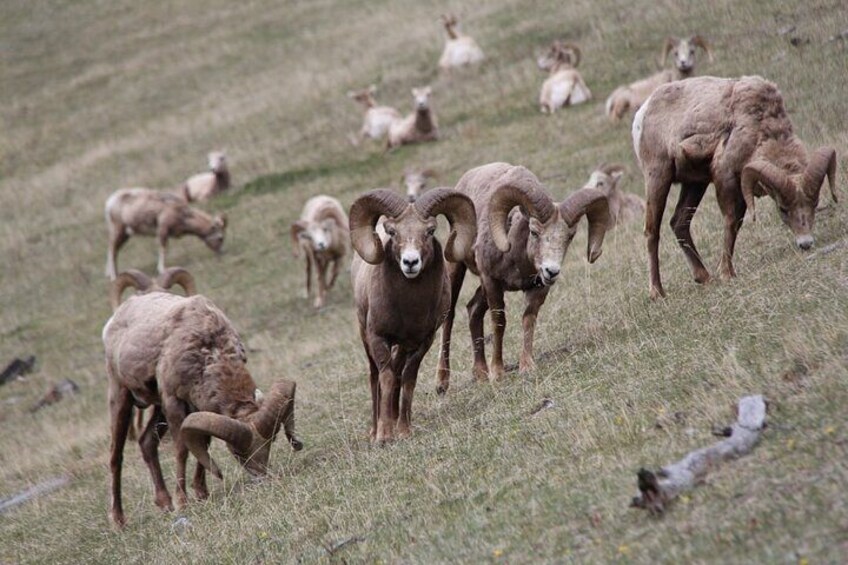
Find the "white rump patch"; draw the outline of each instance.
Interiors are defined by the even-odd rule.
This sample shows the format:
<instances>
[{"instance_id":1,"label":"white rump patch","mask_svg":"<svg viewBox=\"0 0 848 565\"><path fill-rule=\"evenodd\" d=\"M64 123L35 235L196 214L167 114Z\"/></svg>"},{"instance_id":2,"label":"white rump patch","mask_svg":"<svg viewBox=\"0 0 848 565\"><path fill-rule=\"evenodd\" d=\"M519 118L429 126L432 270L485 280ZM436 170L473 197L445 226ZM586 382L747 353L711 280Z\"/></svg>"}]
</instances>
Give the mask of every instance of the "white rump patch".
<instances>
[{"instance_id":1,"label":"white rump patch","mask_svg":"<svg viewBox=\"0 0 848 565\"><path fill-rule=\"evenodd\" d=\"M636 113L634 119L632 126L632 135L633 145L637 160L641 169L640 145L643 128L643 122L646 111L651 101L651 97L649 97Z\"/></svg>"}]
</instances>

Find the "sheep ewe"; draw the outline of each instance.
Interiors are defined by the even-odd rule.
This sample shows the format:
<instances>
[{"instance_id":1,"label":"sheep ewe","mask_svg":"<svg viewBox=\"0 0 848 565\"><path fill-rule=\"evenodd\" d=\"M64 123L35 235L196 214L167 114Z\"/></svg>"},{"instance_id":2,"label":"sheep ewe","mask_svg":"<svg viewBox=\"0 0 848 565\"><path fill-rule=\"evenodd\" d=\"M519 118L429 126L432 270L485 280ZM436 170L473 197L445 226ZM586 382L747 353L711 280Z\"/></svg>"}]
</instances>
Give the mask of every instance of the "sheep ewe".
<instances>
[{"instance_id":1,"label":"sheep ewe","mask_svg":"<svg viewBox=\"0 0 848 565\"><path fill-rule=\"evenodd\" d=\"M196 208L189 206L184 199L174 194L143 188L125 188L115 192L106 200L105 215L109 233L106 272L107 276L114 280L117 273L117 253L131 235L157 236L159 244L159 252L157 268L159 273L165 272L165 259L168 237L179 238L187 234L195 235L201 238L207 246L215 252L219 254L223 245L227 219L224 214L212 216Z\"/></svg>"},{"instance_id":2,"label":"sheep ewe","mask_svg":"<svg viewBox=\"0 0 848 565\"><path fill-rule=\"evenodd\" d=\"M616 164L610 165L604 164L597 168L591 175L584 188L595 188L602 191L607 197L610 216L608 231L620 224L628 223L643 216L645 209L645 201L637 195L623 192L619 186L619 182L625 171L624 166Z\"/></svg>"},{"instance_id":3,"label":"sheep ewe","mask_svg":"<svg viewBox=\"0 0 848 565\"><path fill-rule=\"evenodd\" d=\"M351 271L360 335L369 361L372 410L371 438L377 443L391 441L395 435L406 438L411 432L411 406L419 367L447 313L451 301L449 284L445 271L445 260L459 262L468 260L476 234L474 207L468 197L445 187L430 190L412 204L395 192L387 189L372 190L356 200L350 209L351 241L356 252ZM444 251L434 235L437 227L436 216L443 214L452 226ZM380 216L386 216L385 227L387 238L385 245L374 230Z\"/></svg>"},{"instance_id":4,"label":"sheep ewe","mask_svg":"<svg viewBox=\"0 0 848 565\"><path fill-rule=\"evenodd\" d=\"M159 438L170 428L177 459L177 504L181 507L187 504L185 474L188 451L192 453L198 462L192 485L199 499L208 498L205 470L222 479L222 473L208 453L211 437L226 441L229 449L251 475L260 476L265 474L271 446L281 426L292 447L297 451L303 446L294 434L294 382L283 380L276 382L265 396L260 393L246 368L245 348L231 322L210 300L201 295L184 297L157 290L129 297L116 311L103 328L111 428L111 518L119 528L126 522L121 499L121 472L124 446L131 421L132 409L153 406L153 413L138 442L154 484L156 505L163 510L173 510L172 500L162 476L158 453ZM116 281L116 287L125 281Z\"/></svg>"},{"instance_id":5,"label":"sheep ewe","mask_svg":"<svg viewBox=\"0 0 848 565\"><path fill-rule=\"evenodd\" d=\"M450 342L456 302L467 270L479 276L482 282L467 305L474 355L473 375L479 380L486 380L490 372L485 359L483 325L486 309L491 310L494 332L493 355L491 377L496 380L504 376L503 339L505 327L504 293L508 291L524 291L526 307L522 321L524 341L519 367L522 372L534 369L533 337L537 315L551 287L557 281L565 254L576 232L579 219L585 215L588 220L588 259L591 264L599 257L609 218L607 199L601 191L591 188L583 188L570 195L562 203L555 203L537 178L527 168L501 163L492 163L468 171L459 180L455 190L469 196L474 204L477 220L477 236L474 246L474 254L466 257L465 261L448 266L451 291L450 307L442 334L442 345L437 377L437 392L443 394L448 390L450 374Z\"/></svg>"},{"instance_id":6,"label":"sheep ewe","mask_svg":"<svg viewBox=\"0 0 848 565\"><path fill-rule=\"evenodd\" d=\"M307 298L311 293L312 265L315 264L318 289L314 302L314 308L321 308L325 305L327 291L333 287L337 278L341 261L346 252L349 226L347 216L338 200L328 196L320 195L309 199L305 205L299 220L291 225L291 234L294 256L299 257L302 251L306 260L306 284ZM327 269L332 263L332 269L330 281L326 281Z\"/></svg>"},{"instance_id":7,"label":"sheep ewe","mask_svg":"<svg viewBox=\"0 0 848 565\"><path fill-rule=\"evenodd\" d=\"M357 91L348 91L347 96L363 106L364 112L363 124L360 130L358 139L354 139L352 143L357 144L367 138L374 140L379 140L386 136L389 130L391 123L401 119L401 114L394 108L387 106L377 106L373 96L376 91L376 85L371 85L368 89Z\"/></svg>"},{"instance_id":8,"label":"sheep ewe","mask_svg":"<svg viewBox=\"0 0 848 565\"><path fill-rule=\"evenodd\" d=\"M475 64L480 62L485 58L482 50L472 38L460 32L458 20L455 15L442 15L440 18L444 26L447 36L444 49L438 64L440 69L444 71L450 71L451 69Z\"/></svg>"},{"instance_id":9,"label":"sheep ewe","mask_svg":"<svg viewBox=\"0 0 848 565\"><path fill-rule=\"evenodd\" d=\"M421 196L427 189L426 185L429 179L435 179L438 175L431 169L406 168L401 178L401 181L406 191L409 201L412 202Z\"/></svg>"},{"instance_id":10,"label":"sheep ewe","mask_svg":"<svg viewBox=\"0 0 848 565\"><path fill-rule=\"evenodd\" d=\"M767 195L775 200L783 222L791 229L800 248L809 249L813 243L812 231L821 188L826 174L834 202L837 198L835 187L836 151L825 146L809 154L795 134L776 85L757 76L736 79L700 77L661 86L636 114L632 129L634 149L644 175L647 201L645 230L650 264L650 296L654 299L665 295L660 278L658 251L660 227L671 183L681 183L681 189L671 226L687 259L696 282L705 284L710 278L691 237L690 223L710 182L715 186L718 204L725 218L724 247L719 266L721 278L728 279L736 275L732 263L735 241L747 208L754 212L754 198Z\"/></svg>"},{"instance_id":11,"label":"sheep ewe","mask_svg":"<svg viewBox=\"0 0 848 565\"><path fill-rule=\"evenodd\" d=\"M581 51L577 45L559 40L555 40L551 45L547 53L537 59L537 64L540 69L549 73L549 77L544 82L539 97L540 109L543 113L554 113L557 109L570 105L575 105L591 100L592 96L581 75L576 69L581 59Z\"/></svg>"},{"instance_id":12,"label":"sheep ewe","mask_svg":"<svg viewBox=\"0 0 848 565\"><path fill-rule=\"evenodd\" d=\"M207 200L229 189L231 178L225 153L220 151L208 153L208 161L209 171L191 176L181 187L182 194L187 202Z\"/></svg>"},{"instance_id":13,"label":"sheep ewe","mask_svg":"<svg viewBox=\"0 0 848 565\"><path fill-rule=\"evenodd\" d=\"M430 105L431 88L427 86L422 88L413 88L411 92L414 98L414 112L404 118L393 121L390 126L388 135L387 150L403 145L437 140L439 135L437 121Z\"/></svg>"},{"instance_id":14,"label":"sheep ewe","mask_svg":"<svg viewBox=\"0 0 848 565\"><path fill-rule=\"evenodd\" d=\"M711 64L714 59L709 45L703 37L696 35L687 39L667 38L661 57L661 65L664 65L669 54L673 52L674 68L661 71L647 78L617 88L607 99L605 108L607 116L614 121L618 121L630 110L636 111L648 98L656 88L663 84L692 77L694 73L695 59L695 48L698 47L705 51Z\"/></svg>"}]
</instances>

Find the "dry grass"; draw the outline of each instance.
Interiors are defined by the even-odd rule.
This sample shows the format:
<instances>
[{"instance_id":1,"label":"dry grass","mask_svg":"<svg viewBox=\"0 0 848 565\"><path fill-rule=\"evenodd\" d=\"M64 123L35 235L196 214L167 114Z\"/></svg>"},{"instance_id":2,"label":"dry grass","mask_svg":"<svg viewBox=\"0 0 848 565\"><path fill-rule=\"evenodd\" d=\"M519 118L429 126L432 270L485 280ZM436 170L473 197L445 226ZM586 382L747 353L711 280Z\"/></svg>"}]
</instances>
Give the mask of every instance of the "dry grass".
<instances>
[{"instance_id":1,"label":"dry grass","mask_svg":"<svg viewBox=\"0 0 848 565\"><path fill-rule=\"evenodd\" d=\"M371 449L366 438L369 410L365 359L355 333L349 281L344 277L322 313L314 313L302 295L302 265L290 256L286 232L307 196L326 191L348 204L363 190L396 183L404 166L421 163L438 169L448 185L470 167L497 159L525 164L561 195L577 187L601 160L630 163L625 189L641 194L626 126L610 125L602 115L603 98L618 84L651 72L664 35L700 32L712 40L718 61L699 70L718 75L763 74L780 84L800 136L811 145L833 144L842 156L848 146L845 45L826 39L846 26L841 2L589 2L337 2L60 2L9 0L1 5L0 133L0 361L34 352L39 358L37 374L0 388L0 495L5 496L57 475L71 475L70 486L0 517L0 562L170 561L273 562L344 560L393 562L498 561L838 562L848 553L848 432L843 411L848 398L848 246L815 256L799 254L767 203L758 225L743 228L737 254L738 281L701 288L694 286L669 230L664 230L661 256L669 300L648 304L644 245L638 224L609 234L602 259L591 268L584 260L585 234L579 236L538 323L537 350L545 356L536 373L490 386L472 385L465 311L457 319L453 387L444 400L434 393L435 351L423 364L414 414L414 438L386 449ZM125 532L113 532L106 518L108 431L100 331L107 316L103 200L119 185L172 186L203 166L205 153L214 146L228 149L238 191L209 205L232 218L224 257L217 261L196 239L174 242L169 261L190 268L207 294L233 318L252 350L250 367L261 386L283 375L299 381L298 426L307 448L295 455L278 445L272 457L273 480L250 485L220 445L214 449L227 477L208 502L189 505L187 531L171 527L176 517L156 511L147 473L135 449L127 447L124 495L129 524ZM753 455L723 468L661 520L627 508L639 466L657 466L711 440L711 426L730 422L737 397L761 391L772 400L771 426ZM411 87L432 82L444 141L383 155L379 146L352 148L345 136L359 127L360 112L343 93L373 82L380 84L379 100L408 111ZM530 56L555 36L579 41L586 57L581 72L598 100L547 118L535 108L541 81ZM451 8L489 56L480 69L444 79L434 72L442 38L435 16ZM710 264L717 264L721 221L709 196L693 230ZM83 394L31 416L25 409L53 382L66 376L80 383ZM845 208L830 207L815 228L819 247L848 238ZM121 255L121 264L153 271L155 244L135 237ZM509 296L506 362L518 360L521 298ZM791 23L808 43L795 48L776 31ZM554 407L529 415L544 397L553 399ZM173 461L165 448L166 477Z\"/></svg>"}]
</instances>

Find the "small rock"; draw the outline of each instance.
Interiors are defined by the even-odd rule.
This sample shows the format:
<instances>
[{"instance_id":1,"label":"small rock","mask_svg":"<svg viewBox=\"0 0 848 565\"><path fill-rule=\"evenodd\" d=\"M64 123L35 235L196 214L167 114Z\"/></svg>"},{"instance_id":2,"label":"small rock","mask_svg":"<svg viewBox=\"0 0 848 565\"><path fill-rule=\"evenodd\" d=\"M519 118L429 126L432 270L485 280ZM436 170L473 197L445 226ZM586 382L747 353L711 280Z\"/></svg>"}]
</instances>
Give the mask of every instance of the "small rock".
<instances>
[{"instance_id":1,"label":"small rock","mask_svg":"<svg viewBox=\"0 0 848 565\"><path fill-rule=\"evenodd\" d=\"M172 532L176 534L180 534L190 529L191 529L192 525L188 518L184 516L180 516L175 519L171 526Z\"/></svg>"}]
</instances>

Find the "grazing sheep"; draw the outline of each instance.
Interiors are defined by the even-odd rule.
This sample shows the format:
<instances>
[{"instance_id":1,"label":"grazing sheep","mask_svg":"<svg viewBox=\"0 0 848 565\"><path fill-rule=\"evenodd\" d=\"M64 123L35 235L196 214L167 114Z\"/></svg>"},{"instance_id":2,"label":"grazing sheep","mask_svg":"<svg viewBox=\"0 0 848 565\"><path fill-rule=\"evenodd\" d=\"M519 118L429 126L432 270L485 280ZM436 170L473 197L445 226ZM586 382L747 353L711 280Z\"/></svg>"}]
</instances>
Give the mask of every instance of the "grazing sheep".
<instances>
[{"instance_id":1,"label":"grazing sheep","mask_svg":"<svg viewBox=\"0 0 848 565\"><path fill-rule=\"evenodd\" d=\"M619 186L619 182L625 171L622 165L605 165L600 166L593 172L584 188L595 188L602 191L607 197L610 216L608 231L618 225L629 223L639 218L643 217L645 209L645 201L637 195L623 192Z\"/></svg>"},{"instance_id":2,"label":"grazing sheep","mask_svg":"<svg viewBox=\"0 0 848 565\"><path fill-rule=\"evenodd\" d=\"M389 129L387 147L389 149L403 145L437 140L439 135L437 121L430 104L431 88L427 86L422 88L413 88L411 92L414 98L414 112L405 117L392 122Z\"/></svg>"},{"instance_id":3,"label":"grazing sheep","mask_svg":"<svg viewBox=\"0 0 848 565\"><path fill-rule=\"evenodd\" d=\"M549 72L549 76L543 84L540 94L540 110L544 113L554 113L558 109L570 105L576 105L591 100L592 96L581 75L576 69L581 59L581 51L577 45L559 40L555 40L551 45L547 53L537 59L537 65L541 70Z\"/></svg>"},{"instance_id":4,"label":"grazing sheep","mask_svg":"<svg viewBox=\"0 0 848 565\"><path fill-rule=\"evenodd\" d=\"M442 334L442 347L439 361L437 392L443 394L448 389L450 374L450 343L456 303L467 269L479 276L481 283L467 306L474 353L473 375L479 380L486 380L490 373L485 359L483 325L486 309L491 310L494 333L491 378L497 380L504 374L503 339L505 327L504 293L508 291L524 291L526 307L522 321L524 339L519 368L522 372L534 369L533 342L536 319L551 287L560 275L563 258L576 232L579 219L585 215L588 220L588 259L591 264L600 256L602 244L609 220L607 199L601 190L585 187L570 195L562 203L555 203L535 175L525 168L504 163L492 163L468 171L459 180L455 190L469 196L473 202L477 216L477 236L474 246L474 255L447 267L451 291L451 304Z\"/></svg>"},{"instance_id":5,"label":"grazing sheep","mask_svg":"<svg viewBox=\"0 0 848 565\"><path fill-rule=\"evenodd\" d=\"M615 121L619 121L629 110L637 111L656 88L663 84L692 77L694 73L695 61L695 48L699 47L707 54L711 63L714 59L709 45L703 37L696 35L687 39L667 38L663 48L660 64L664 65L669 53L673 53L674 63L674 68L664 70L654 74L647 78L617 88L608 98L606 102L606 115Z\"/></svg>"},{"instance_id":6,"label":"grazing sheep","mask_svg":"<svg viewBox=\"0 0 848 565\"><path fill-rule=\"evenodd\" d=\"M212 216L196 208L189 206L184 199L174 194L143 188L125 188L115 192L106 200L105 215L109 233L109 245L107 255L106 275L114 280L117 274L117 253L131 235L156 236L159 243L159 252L157 268L159 273L165 272L165 259L168 237L179 238L187 234L198 235L213 252L220 253L223 244L227 220L224 214Z\"/></svg>"},{"instance_id":7,"label":"grazing sheep","mask_svg":"<svg viewBox=\"0 0 848 565\"><path fill-rule=\"evenodd\" d=\"M229 189L231 182L231 178L225 153L220 151L208 153L208 161L209 171L194 175L184 182L181 188L182 193L187 202L207 200Z\"/></svg>"},{"instance_id":8,"label":"grazing sheep","mask_svg":"<svg viewBox=\"0 0 848 565\"><path fill-rule=\"evenodd\" d=\"M422 195L427 190L426 186L429 179L433 179L437 178L436 172L431 169L407 168L402 175L401 180L406 190L407 196L410 202L414 201Z\"/></svg>"},{"instance_id":9,"label":"grazing sheep","mask_svg":"<svg viewBox=\"0 0 848 565\"><path fill-rule=\"evenodd\" d=\"M372 190L356 200L350 210L351 240L356 253L351 271L360 335L369 361L372 410L371 439L378 443L390 442L395 436L404 437L411 433L411 405L419 367L447 313L451 301L444 261L468 261L476 234L474 208L468 197L445 187L428 191L412 204L391 189ZM437 226L436 217L442 213L448 220L452 228L444 250L434 236ZM374 230L380 216L385 216L386 242L382 242Z\"/></svg>"},{"instance_id":10,"label":"grazing sheep","mask_svg":"<svg viewBox=\"0 0 848 565\"><path fill-rule=\"evenodd\" d=\"M736 276L732 260L737 235L747 208L753 216L755 197L769 196L775 200L782 219L795 235L796 245L805 250L812 246L815 214L824 177L828 177L832 196L835 202L836 151L825 146L809 153L796 136L776 85L757 76L735 79L700 77L661 86L637 113L632 128L634 149L645 179L647 203L645 230L650 264L650 296L654 299L665 295L660 278L658 251L661 222L671 184L681 183L681 192L670 224L686 257L696 282L705 284L710 278L691 237L690 223L710 182L715 186L718 204L725 218L724 247L719 266L720 275L725 279Z\"/></svg>"},{"instance_id":11,"label":"grazing sheep","mask_svg":"<svg viewBox=\"0 0 848 565\"><path fill-rule=\"evenodd\" d=\"M299 257L302 250L306 260L306 284L307 298L311 293L312 264L315 264L318 289L314 302L314 308L322 308L325 303L327 291L333 287L338 275L341 261L346 252L349 226L347 216L338 200L329 196L321 195L309 199L303 209L300 219L291 225L291 234L294 256ZM327 269L332 263L332 269L330 281L326 281Z\"/></svg>"},{"instance_id":12,"label":"grazing sheep","mask_svg":"<svg viewBox=\"0 0 848 565\"><path fill-rule=\"evenodd\" d=\"M364 110L363 124L361 128L357 139L353 139L352 143L357 144L367 138L374 140L380 140L388 134L389 128L392 122L401 119L401 114L394 108L387 106L377 106L373 96L376 91L376 85L371 85L368 89L357 91L348 91L347 96L362 105Z\"/></svg>"},{"instance_id":13,"label":"grazing sheep","mask_svg":"<svg viewBox=\"0 0 848 565\"><path fill-rule=\"evenodd\" d=\"M174 509L162 475L158 453L159 438L170 428L177 459L177 504L181 507L187 503L185 477L187 457L190 451L199 462L192 482L196 496L201 499L208 497L205 469L221 479L221 471L208 454L210 439L214 437L224 440L237 460L255 477L265 474L271 446L281 426L293 449L298 450L303 446L294 434L295 382L283 380L276 382L267 394L261 395L246 368L245 348L231 322L210 300L201 295L184 297L157 290L132 296L119 306L103 329L111 426L111 519L120 528L126 523L121 500L121 473L124 446L131 423L132 408L153 406L153 413L138 442L154 484L156 505L163 510Z\"/></svg>"},{"instance_id":14,"label":"grazing sheep","mask_svg":"<svg viewBox=\"0 0 848 565\"><path fill-rule=\"evenodd\" d=\"M451 69L475 64L480 62L485 58L482 50L472 38L459 32L458 18L454 15L442 15L440 18L444 26L447 36L445 46L439 61L439 68L444 71L450 71Z\"/></svg>"}]
</instances>

